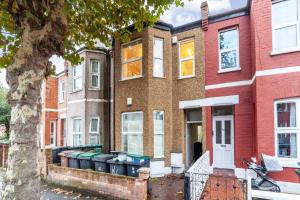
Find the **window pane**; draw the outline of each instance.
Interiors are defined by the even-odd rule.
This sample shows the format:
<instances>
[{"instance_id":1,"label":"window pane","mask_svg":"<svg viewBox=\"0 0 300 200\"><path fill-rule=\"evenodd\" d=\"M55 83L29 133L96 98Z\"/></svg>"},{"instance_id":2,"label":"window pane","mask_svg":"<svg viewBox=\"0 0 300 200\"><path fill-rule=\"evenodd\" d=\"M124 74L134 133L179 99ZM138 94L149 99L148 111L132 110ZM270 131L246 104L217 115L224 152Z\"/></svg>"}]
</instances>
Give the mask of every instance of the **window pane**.
<instances>
[{"instance_id":1,"label":"window pane","mask_svg":"<svg viewBox=\"0 0 300 200\"><path fill-rule=\"evenodd\" d=\"M158 58L163 59L163 40L161 39L156 39L158 38L154 39L154 49L153 47L154 54L154 58Z\"/></svg>"},{"instance_id":2,"label":"window pane","mask_svg":"<svg viewBox=\"0 0 300 200\"><path fill-rule=\"evenodd\" d=\"M92 87L99 87L99 76L97 75L93 75L91 76L92 78Z\"/></svg>"},{"instance_id":3,"label":"window pane","mask_svg":"<svg viewBox=\"0 0 300 200\"><path fill-rule=\"evenodd\" d=\"M297 158L297 150L296 139L297 141L296 134L294 133L280 133L277 135L278 143L278 157L295 158Z\"/></svg>"},{"instance_id":4,"label":"window pane","mask_svg":"<svg viewBox=\"0 0 300 200\"><path fill-rule=\"evenodd\" d=\"M194 56L194 41L192 40L190 41L180 43L180 59L183 59L189 57Z\"/></svg>"},{"instance_id":5,"label":"window pane","mask_svg":"<svg viewBox=\"0 0 300 200\"><path fill-rule=\"evenodd\" d=\"M90 135L90 144L93 145L100 144L99 137L99 135Z\"/></svg>"},{"instance_id":6,"label":"window pane","mask_svg":"<svg viewBox=\"0 0 300 200\"><path fill-rule=\"evenodd\" d=\"M229 120L225 120L225 144L231 144L231 121Z\"/></svg>"},{"instance_id":7,"label":"window pane","mask_svg":"<svg viewBox=\"0 0 300 200\"><path fill-rule=\"evenodd\" d=\"M125 113L127 114L123 114L123 132L138 132L142 133L143 132L143 128L142 113Z\"/></svg>"},{"instance_id":8,"label":"window pane","mask_svg":"<svg viewBox=\"0 0 300 200\"><path fill-rule=\"evenodd\" d=\"M50 129L51 133L54 133L54 123L50 123Z\"/></svg>"},{"instance_id":9,"label":"window pane","mask_svg":"<svg viewBox=\"0 0 300 200\"><path fill-rule=\"evenodd\" d=\"M154 157L164 157L164 135L155 135L154 138Z\"/></svg>"},{"instance_id":10,"label":"window pane","mask_svg":"<svg viewBox=\"0 0 300 200\"><path fill-rule=\"evenodd\" d=\"M164 76L163 67L163 60L159 59L154 59L153 74L154 77L162 77Z\"/></svg>"},{"instance_id":11,"label":"window pane","mask_svg":"<svg viewBox=\"0 0 300 200\"><path fill-rule=\"evenodd\" d=\"M297 46L297 26L295 25L291 26L290 26L278 29L275 30L275 49L278 50L289 48L292 48Z\"/></svg>"},{"instance_id":12,"label":"window pane","mask_svg":"<svg viewBox=\"0 0 300 200\"><path fill-rule=\"evenodd\" d=\"M229 115L233 115L234 113L234 107L232 106L214 106L213 109L213 116L218 116Z\"/></svg>"},{"instance_id":13,"label":"window pane","mask_svg":"<svg viewBox=\"0 0 300 200\"><path fill-rule=\"evenodd\" d=\"M222 144L222 121L216 121L216 144Z\"/></svg>"},{"instance_id":14,"label":"window pane","mask_svg":"<svg viewBox=\"0 0 300 200\"><path fill-rule=\"evenodd\" d=\"M73 132L81 132L81 119L74 119L73 122Z\"/></svg>"},{"instance_id":15,"label":"window pane","mask_svg":"<svg viewBox=\"0 0 300 200\"><path fill-rule=\"evenodd\" d=\"M223 50L234 48L238 48L238 33L237 29L233 29L235 30L224 31L226 32L220 32L219 38L220 42L220 49Z\"/></svg>"},{"instance_id":16,"label":"window pane","mask_svg":"<svg viewBox=\"0 0 300 200\"><path fill-rule=\"evenodd\" d=\"M221 68L224 69L237 67L237 51L235 50L227 52L225 52L221 53Z\"/></svg>"},{"instance_id":17,"label":"window pane","mask_svg":"<svg viewBox=\"0 0 300 200\"><path fill-rule=\"evenodd\" d=\"M79 134L74 134L73 137L73 146L80 146L82 144L81 141L81 135Z\"/></svg>"},{"instance_id":18,"label":"window pane","mask_svg":"<svg viewBox=\"0 0 300 200\"><path fill-rule=\"evenodd\" d=\"M164 131L164 112L162 111L154 111L154 133L156 134L165 132Z\"/></svg>"},{"instance_id":19,"label":"window pane","mask_svg":"<svg viewBox=\"0 0 300 200\"><path fill-rule=\"evenodd\" d=\"M74 79L74 90L77 90L82 89L82 78L78 78Z\"/></svg>"},{"instance_id":20,"label":"window pane","mask_svg":"<svg viewBox=\"0 0 300 200\"><path fill-rule=\"evenodd\" d=\"M202 121L202 111L201 109L197 109L193 110L189 109L191 110L187 110L187 121L191 122L192 121Z\"/></svg>"},{"instance_id":21,"label":"window pane","mask_svg":"<svg viewBox=\"0 0 300 200\"><path fill-rule=\"evenodd\" d=\"M296 127L296 103L294 102L290 102L292 103L278 103L277 106L277 127Z\"/></svg>"},{"instance_id":22,"label":"window pane","mask_svg":"<svg viewBox=\"0 0 300 200\"><path fill-rule=\"evenodd\" d=\"M98 69L99 70L98 64L100 64L96 61L92 61L92 73L99 73Z\"/></svg>"},{"instance_id":23,"label":"window pane","mask_svg":"<svg viewBox=\"0 0 300 200\"><path fill-rule=\"evenodd\" d=\"M193 75L193 61L192 59L190 60L182 61L181 64L181 76L188 76Z\"/></svg>"},{"instance_id":24,"label":"window pane","mask_svg":"<svg viewBox=\"0 0 300 200\"><path fill-rule=\"evenodd\" d=\"M274 26L283 25L290 22L297 21L297 0L285 0L287 1L283 1L276 3L275 2L272 6L272 22Z\"/></svg>"},{"instance_id":25,"label":"window pane","mask_svg":"<svg viewBox=\"0 0 300 200\"><path fill-rule=\"evenodd\" d=\"M131 154L143 155L143 139L142 135L136 135L130 134L128 135L123 135L122 138L122 143L123 151L124 151Z\"/></svg>"},{"instance_id":26,"label":"window pane","mask_svg":"<svg viewBox=\"0 0 300 200\"><path fill-rule=\"evenodd\" d=\"M83 75L82 74L82 65L78 65L74 67L74 72L73 76L76 77Z\"/></svg>"},{"instance_id":27,"label":"window pane","mask_svg":"<svg viewBox=\"0 0 300 200\"><path fill-rule=\"evenodd\" d=\"M136 76L140 76L141 74L142 60L136 60L138 61L131 62L123 65L123 76L124 78L128 78Z\"/></svg>"},{"instance_id":28,"label":"window pane","mask_svg":"<svg viewBox=\"0 0 300 200\"><path fill-rule=\"evenodd\" d=\"M98 119L91 119L91 130L90 128L91 132L98 132L98 123L99 125Z\"/></svg>"},{"instance_id":29,"label":"window pane","mask_svg":"<svg viewBox=\"0 0 300 200\"><path fill-rule=\"evenodd\" d=\"M123 61L126 61L131 59L138 58L142 57L142 45L141 41L139 41L123 46Z\"/></svg>"}]
</instances>

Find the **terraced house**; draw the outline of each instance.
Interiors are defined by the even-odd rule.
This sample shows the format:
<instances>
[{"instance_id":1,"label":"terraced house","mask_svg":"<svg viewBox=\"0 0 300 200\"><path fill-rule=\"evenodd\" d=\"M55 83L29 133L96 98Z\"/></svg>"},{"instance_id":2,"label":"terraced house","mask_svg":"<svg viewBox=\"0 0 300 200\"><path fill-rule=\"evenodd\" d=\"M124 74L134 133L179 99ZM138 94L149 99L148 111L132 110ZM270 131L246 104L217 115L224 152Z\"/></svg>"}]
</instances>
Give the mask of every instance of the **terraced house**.
<instances>
[{"instance_id":1,"label":"terraced house","mask_svg":"<svg viewBox=\"0 0 300 200\"><path fill-rule=\"evenodd\" d=\"M65 63L65 69L60 73L54 76L50 76L43 85L42 94L42 100L43 104L41 126L41 147L50 146L54 147L59 146L76 146L88 144L102 144L104 151L108 151L110 147L110 109L111 105L110 96L110 58L109 51L105 48L100 48L89 50L84 48L77 51L84 60L83 63L75 66Z\"/></svg>"},{"instance_id":2,"label":"terraced house","mask_svg":"<svg viewBox=\"0 0 300 200\"><path fill-rule=\"evenodd\" d=\"M190 100L204 97L204 40L200 22L199 21L181 27L173 28L173 26L159 21L154 27L147 27L141 32L135 32L132 27L129 28L133 31L131 42L125 43L115 40L113 48L114 53L115 101L115 146L117 150L125 151L129 153L136 154L146 155L152 158L150 166L152 175L157 176L173 172L179 172L183 170L185 166L190 166L194 159L201 155L204 129L203 109L187 109L183 110L179 108L179 101L186 100ZM198 147L194 151L194 146Z\"/></svg>"}]
</instances>

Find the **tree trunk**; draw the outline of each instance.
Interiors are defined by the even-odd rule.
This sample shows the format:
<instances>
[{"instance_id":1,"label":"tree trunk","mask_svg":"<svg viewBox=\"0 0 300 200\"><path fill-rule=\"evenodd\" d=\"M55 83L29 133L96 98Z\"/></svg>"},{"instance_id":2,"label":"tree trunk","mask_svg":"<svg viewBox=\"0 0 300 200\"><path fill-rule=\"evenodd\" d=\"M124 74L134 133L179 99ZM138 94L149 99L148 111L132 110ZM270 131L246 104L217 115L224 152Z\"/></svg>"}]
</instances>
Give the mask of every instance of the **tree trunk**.
<instances>
[{"instance_id":1,"label":"tree trunk","mask_svg":"<svg viewBox=\"0 0 300 200\"><path fill-rule=\"evenodd\" d=\"M8 95L8 101L11 106L10 137L10 145L8 157L8 166L4 180L2 196L3 200L40 200L40 177L38 160L39 146L39 127L41 108L40 94L42 82L45 76L49 72L50 68L49 58L53 55L62 55L63 51L63 42L67 29L67 22L64 10L64 0L56 0L55 5L51 5L51 10L49 20L41 27L36 26L35 22L30 15L25 15L21 21L21 25L23 29L23 33L20 46L13 60L13 62L7 69L7 79L10 89Z\"/></svg>"}]
</instances>

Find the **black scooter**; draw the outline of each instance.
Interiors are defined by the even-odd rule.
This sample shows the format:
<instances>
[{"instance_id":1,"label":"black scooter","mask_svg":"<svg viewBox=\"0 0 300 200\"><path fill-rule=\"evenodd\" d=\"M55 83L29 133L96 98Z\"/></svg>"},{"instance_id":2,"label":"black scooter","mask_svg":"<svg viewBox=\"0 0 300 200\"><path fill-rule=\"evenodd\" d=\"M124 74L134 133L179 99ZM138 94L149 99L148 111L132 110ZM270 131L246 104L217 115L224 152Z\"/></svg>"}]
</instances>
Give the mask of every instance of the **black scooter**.
<instances>
[{"instance_id":1,"label":"black scooter","mask_svg":"<svg viewBox=\"0 0 300 200\"><path fill-rule=\"evenodd\" d=\"M243 159L243 163L245 163L248 167L248 169L253 170L257 175L257 177L256 178L252 178L251 182L253 190L254 189L276 192L281 192L281 190L280 188L274 180L267 176L268 171L264 164L263 160L262 160L260 165L253 159L251 162L246 160L247 159Z\"/></svg>"}]
</instances>

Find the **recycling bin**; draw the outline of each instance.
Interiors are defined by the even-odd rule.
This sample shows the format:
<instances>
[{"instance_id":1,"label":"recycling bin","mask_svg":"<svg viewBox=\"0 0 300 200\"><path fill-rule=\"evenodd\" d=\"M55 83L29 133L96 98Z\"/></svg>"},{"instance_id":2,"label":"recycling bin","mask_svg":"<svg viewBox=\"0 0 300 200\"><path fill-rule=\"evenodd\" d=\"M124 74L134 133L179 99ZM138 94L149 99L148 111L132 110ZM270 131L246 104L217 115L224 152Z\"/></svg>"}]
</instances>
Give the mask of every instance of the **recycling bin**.
<instances>
[{"instance_id":1,"label":"recycling bin","mask_svg":"<svg viewBox=\"0 0 300 200\"><path fill-rule=\"evenodd\" d=\"M127 176L136 177L138 177L138 169L142 167L150 167L150 162L149 160L145 160L147 161L137 163L135 162L130 162L126 161L125 163L127 166Z\"/></svg>"},{"instance_id":2,"label":"recycling bin","mask_svg":"<svg viewBox=\"0 0 300 200\"><path fill-rule=\"evenodd\" d=\"M96 171L108 173L110 172L110 168L108 163L107 162L107 161L116 157L116 155L108 154L101 154L97 156L96 155L93 159L92 157L92 162L94 162L95 170Z\"/></svg>"},{"instance_id":3,"label":"recycling bin","mask_svg":"<svg viewBox=\"0 0 300 200\"><path fill-rule=\"evenodd\" d=\"M58 154L62 152L63 151L68 150L68 147L56 147L52 148L52 162L55 163L59 163L61 162L60 158Z\"/></svg>"},{"instance_id":4,"label":"recycling bin","mask_svg":"<svg viewBox=\"0 0 300 200\"><path fill-rule=\"evenodd\" d=\"M68 166L71 168L75 168L79 169L79 160L77 159L80 154L82 154L82 152L77 152L79 151L75 152L74 152L67 155L68 161Z\"/></svg>"},{"instance_id":5,"label":"recycling bin","mask_svg":"<svg viewBox=\"0 0 300 200\"><path fill-rule=\"evenodd\" d=\"M143 156L131 154L128 154L127 157L126 161L137 165L147 162L151 161L150 160L150 157L148 156Z\"/></svg>"},{"instance_id":6,"label":"recycling bin","mask_svg":"<svg viewBox=\"0 0 300 200\"><path fill-rule=\"evenodd\" d=\"M60 162L62 167L68 167L69 165L69 160L67 156L67 155L71 153L77 152L79 151L73 150L69 150L61 152L57 155L60 157L61 162Z\"/></svg>"},{"instance_id":7,"label":"recycling bin","mask_svg":"<svg viewBox=\"0 0 300 200\"><path fill-rule=\"evenodd\" d=\"M117 159L111 159L106 162L109 164L109 169L111 174L123 175L126 176L127 172L127 167L124 161L120 161Z\"/></svg>"},{"instance_id":8,"label":"recycling bin","mask_svg":"<svg viewBox=\"0 0 300 200\"><path fill-rule=\"evenodd\" d=\"M99 153L95 153L88 152L84 153L83 153L79 155L78 155L77 159L79 160L79 168L82 169L90 169L94 170L94 166L92 160L95 156L99 155Z\"/></svg>"}]
</instances>

